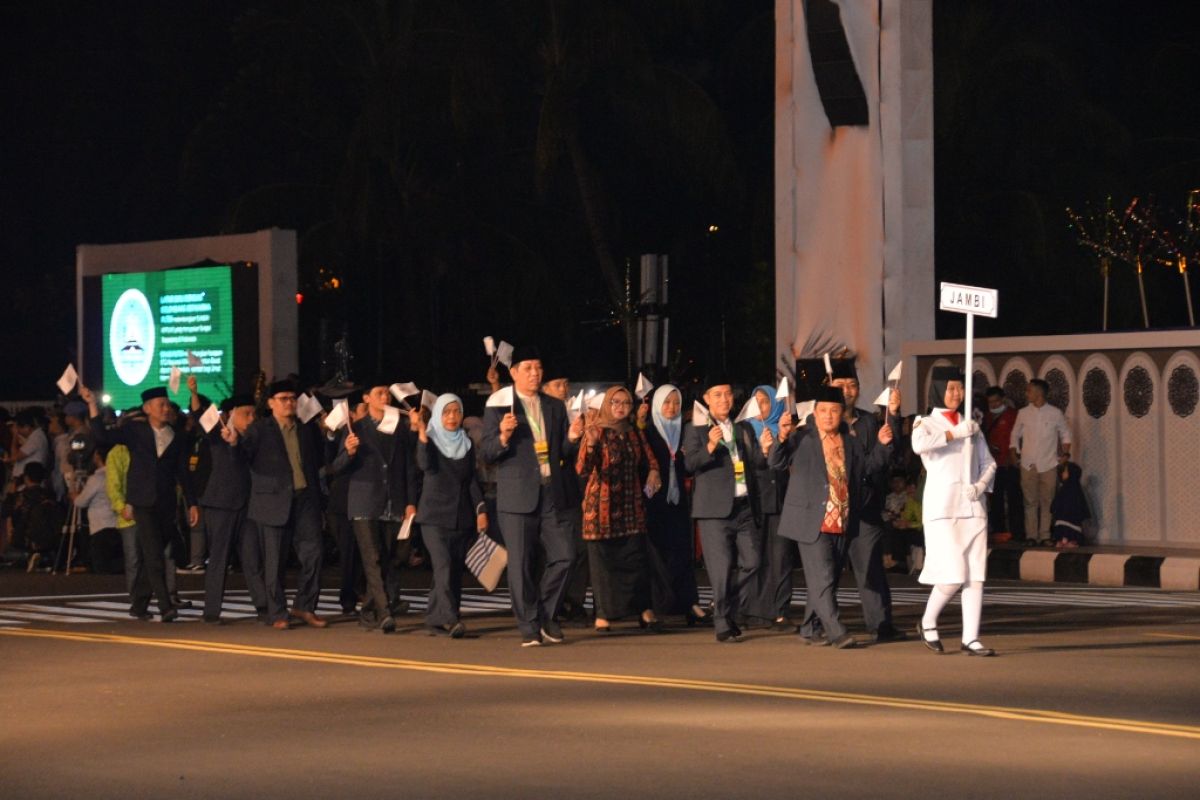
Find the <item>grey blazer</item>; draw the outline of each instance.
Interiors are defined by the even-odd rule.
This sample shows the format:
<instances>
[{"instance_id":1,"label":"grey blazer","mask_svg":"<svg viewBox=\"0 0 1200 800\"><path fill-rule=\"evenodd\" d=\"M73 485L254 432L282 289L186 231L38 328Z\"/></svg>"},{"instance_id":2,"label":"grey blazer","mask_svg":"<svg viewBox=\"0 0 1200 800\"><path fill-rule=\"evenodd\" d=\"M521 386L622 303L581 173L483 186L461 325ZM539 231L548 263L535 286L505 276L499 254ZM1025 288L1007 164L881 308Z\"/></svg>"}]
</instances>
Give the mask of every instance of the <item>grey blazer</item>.
<instances>
[{"instance_id":1,"label":"grey blazer","mask_svg":"<svg viewBox=\"0 0 1200 800\"><path fill-rule=\"evenodd\" d=\"M532 514L537 507L541 488L541 475L534 447L534 438L522 404L514 393L514 412L518 420L518 426L505 447L499 441L499 423L507 411L506 407L488 407L485 412L481 452L485 462L496 465L497 508L501 513ZM550 478L548 488L555 507L564 512L578 508L579 487L573 464L578 451L578 442L569 442L566 409L562 402L541 392L539 396L549 451Z\"/></svg>"},{"instance_id":2,"label":"grey blazer","mask_svg":"<svg viewBox=\"0 0 1200 800\"><path fill-rule=\"evenodd\" d=\"M718 446L711 455L707 449L708 433L712 425L697 427L689 424L684 427L681 446L683 451L686 470L694 475L691 502L691 515L693 519L725 519L733 513L735 478L732 458L726 446ZM744 450L744 446L734 424L734 440L738 445L740 457L745 461L748 455ZM748 497L754 493L752 478L747 474Z\"/></svg>"}]
</instances>

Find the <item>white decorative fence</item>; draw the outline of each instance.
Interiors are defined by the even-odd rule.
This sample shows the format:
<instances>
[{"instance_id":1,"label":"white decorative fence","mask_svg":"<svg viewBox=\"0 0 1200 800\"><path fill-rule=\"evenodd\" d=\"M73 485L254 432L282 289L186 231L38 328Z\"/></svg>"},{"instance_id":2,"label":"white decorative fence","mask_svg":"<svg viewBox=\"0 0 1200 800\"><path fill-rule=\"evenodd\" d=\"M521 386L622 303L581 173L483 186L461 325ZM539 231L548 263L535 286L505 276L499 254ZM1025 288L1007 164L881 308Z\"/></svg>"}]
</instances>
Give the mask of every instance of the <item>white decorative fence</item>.
<instances>
[{"instance_id":1,"label":"white decorative fence","mask_svg":"<svg viewBox=\"0 0 1200 800\"><path fill-rule=\"evenodd\" d=\"M1089 537L1102 544L1154 544L1165 547L1200 547L1200 330L1039 337L1019 337L976 340L973 380L979 396L988 385L1000 385L1018 407L1025 404L1024 391L1029 380L1038 376L1050 384L1050 402L1062 409L1073 433L1072 458L1083 467L1084 483L1093 514ZM906 343L905 411L924 410L932 365L962 362L965 346L961 340Z\"/></svg>"}]
</instances>

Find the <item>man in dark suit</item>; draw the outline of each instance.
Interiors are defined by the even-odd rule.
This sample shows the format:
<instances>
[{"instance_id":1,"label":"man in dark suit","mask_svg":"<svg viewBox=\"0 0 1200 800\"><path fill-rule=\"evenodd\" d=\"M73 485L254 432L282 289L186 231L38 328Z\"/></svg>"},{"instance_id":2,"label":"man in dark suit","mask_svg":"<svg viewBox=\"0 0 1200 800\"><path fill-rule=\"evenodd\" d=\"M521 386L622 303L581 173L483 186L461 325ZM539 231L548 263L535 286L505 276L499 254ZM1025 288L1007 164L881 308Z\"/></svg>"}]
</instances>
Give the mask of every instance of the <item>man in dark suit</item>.
<instances>
[{"instance_id":1,"label":"man in dark suit","mask_svg":"<svg viewBox=\"0 0 1200 800\"><path fill-rule=\"evenodd\" d=\"M508 553L508 579L514 612L525 648L563 641L563 633L554 619L564 596L577 544L571 522L578 486L571 487L568 482L577 480L573 467L582 430L582 417L569 427L564 403L540 391L543 374L540 356L534 348L526 347L514 351L510 372L514 380L512 406L486 408L481 453L487 463L496 465L498 522ZM539 547L545 555L540 587L534 580L534 561Z\"/></svg>"},{"instance_id":2,"label":"man in dark suit","mask_svg":"<svg viewBox=\"0 0 1200 800\"><path fill-rule=\"evenodd\" d=\"M254 525L246 518L246 508L250 490L250 472L243 453L234 443L237 437L245 434L254 419L254 398L249 395L235 395L220 403L221 422L204 435L208 445L211 465L208 481L199 499L209 538L209 558L205 576L205 600L203 621L220 625L229 554L236 543L240 547L242 571L260 622L269 622L261 552L257 545L257 537L245 527ZM193 394L192 411L196 416L206 412L209 402L196 393L194 377L188 381Z\"/></svg>"},{"instance_id":3,"label":"man in dark suit","mask_svg":"<svg viewBox=\"0 0 1200 800\"><path fill-rule=\"evenodd\" d=\"M270 416L253 421L243 436L235 437L250 469L251 489L246 516L255 524L263 556L268 618L276 629L285 630L290 626L283 584L286 565L286 535L290 533L300 568L291 616L313 627L324 628L328 623L315 613L319 596L322 553L319 473L325 457L322 436L314 422L303 423L296 417L298 388L292 381L282 380L268 385L267 400Z\"/></svg>"},{"instance_id":4,"label":"man in dark suit","mask_svg":"<svg viewBox=\"0 0 1200 800\"><path fill-rule=\"evenodd\" d=\"M883 503L888 491L887 485L888 475L893 458L879 462L878 468L862 475L860 516L858 534L850 541L847 555L858 586L866 628L876 642L899 641L907 637L893 625L891 595L883 563L883 544L884 536ZM874 411L855 407L859 396L859 380L853 360L839 359L832 362L833 370L831 385L842 390L845 401L844 419L850 435L858 440L868 452L880 445L877 439L881 424ZM900 441L900 391L896 389L890 392L887 416L894 441Z\"/></svg>"},{"instance_id":5,"label":"man in dark suit","mask_svg":"<svg viewBox=\"0 0 1200 800\"><path fill-rule=\"evenodd\" d=\"M889 457L893 431L885 426L877 435L880 446L869 450L850 431L842 419L845 399L840 389L823 385L817 390L815 410L804 426L797 429L789 413L782 416L779 439L770 446L768 460L775 469L791 469L779 530L780 535L798 541L805 576L806 594L806 617L798 633L810 644L831 644L840 649L855 647L856 641L839 618L836 593L847 552L858 533L863 478Z\"/></svg>"},{"instance_id":6,"label":"man in dark suit","mask_svg":"<svg viewBox=\"0 0 1200 800\"><path fill-rule=\"evenodd\" d=\"M705 378L704 401L708 409L707 424L691 424L685 428L682 447L687 470L694 475L691 515L698 522L706 570L713 592L716 641L728 643L742 641L736 618L751 598L761 560L761 533L755 522L751 495L755 488L747 469L747 453L736 435L732 416L733 394L731 383L721 375Z\"/></svg>"},{"instance_id":7,"label":"man in dark suit","mask_svg":"<svg viewBox=\"0 0 1200 800\"><path fill-rule=\"evenodd\" d=\"M85 386L80 386L80 396L88 404L91 430L97 442L105 446L124 444L130 453L126 500L133 509L138 547L141 557L134 576L130 614L142 620L151 618L148 609L152 593L157 600L162 622L177 620L178 613L166 586L163 552L176 527L177 487L182 490L188 509L188 524L193 527L199 523L200 513L195 500L188 467L188 451L185 438L170 427L171 408L165 387L155 387L142 392L143 410L147 422L106 429L100 416L94 393Z\"/></svg>"},{"instance_id":8,"label":"man in dark suit","mask_svg":"<svg viewBox=\"0 0 1200 800\"><path fill-rule=\"evenodd\" d=\"M391 607L399 598L399 570L389 568L397 545L397 535L404 521L415 514L419 484L414 459L415 442L404 418L391 406L388 382L381 379L363 387L362 397L366 412L352 422L340 436L339 452L331 471L347 476L347 514L351 522L367 583L367 599L360 612L360 623L365 627L387 633L396 629Z\"/></svg>"}]
</instances>

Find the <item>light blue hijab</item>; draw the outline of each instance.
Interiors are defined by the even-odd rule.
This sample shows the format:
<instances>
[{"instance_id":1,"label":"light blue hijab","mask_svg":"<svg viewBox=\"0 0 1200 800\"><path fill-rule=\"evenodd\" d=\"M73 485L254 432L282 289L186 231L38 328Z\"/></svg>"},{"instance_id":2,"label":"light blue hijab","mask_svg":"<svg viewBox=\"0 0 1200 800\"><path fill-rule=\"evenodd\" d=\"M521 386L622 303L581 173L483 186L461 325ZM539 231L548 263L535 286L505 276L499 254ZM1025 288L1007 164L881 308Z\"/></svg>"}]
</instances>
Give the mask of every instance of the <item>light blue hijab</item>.
<instances>
[{"instance_id":1,"label":"light blue hijab","mask_svg":"<svg viewBox=\"0 0 1200 800\"><path fill-rule=\"evenodd\" d=\"M448 431L442 425L441 417L446 407L453 402L459 404L460 410L464 407L461 400L456 394L447 393L439 396L435 402L431 412L431 416L427 428L427 435L444 457L451 459L461 459L466 455L471 446L471 441L461 425L456 431Z\"/></svg>"},{"instance_id":2,"label":"light blue hijab","mask_svg":"<svg viewBox=\"0 0 1200 800\"><path fill-rule=\"evenodd\" d=\"M670 454L667 485L667 502L676 506L680 500L680 489L676 472L674 455L679 449L683 415L682 394L675 385L663 384L656 389L651 399L651 415L654 426L669 448ZM680 410L674 419L667 419L661 415L661 407L673 391L680 396Z\"/></svg>"},{"instance_id":3,"label":"light blue hijab","mask_svg":"<svg viewBox=\"0 0 1200 800\"><path fill-rule=\"evenodd\" d=\"M776 398L776 387L765 385L758 385L750 395L757 401L755 395L759 392L763 392L772 401L771 409L765 419L760 419L757 415L749 417L748 421L754 429L756 437L761 437L764 427L770 429L774 437L779 437L779 422L786 407L786 401Z\"/></svg>"}]
</instances>

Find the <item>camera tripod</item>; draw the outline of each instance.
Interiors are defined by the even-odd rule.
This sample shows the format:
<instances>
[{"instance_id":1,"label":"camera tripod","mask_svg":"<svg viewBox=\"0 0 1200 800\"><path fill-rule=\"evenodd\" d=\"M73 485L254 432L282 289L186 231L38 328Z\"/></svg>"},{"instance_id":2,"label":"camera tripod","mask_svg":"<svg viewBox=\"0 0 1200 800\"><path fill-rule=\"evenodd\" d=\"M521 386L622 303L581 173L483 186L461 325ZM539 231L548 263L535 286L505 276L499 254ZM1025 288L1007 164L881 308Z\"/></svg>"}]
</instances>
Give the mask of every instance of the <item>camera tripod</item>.
<instances>
[{"instance_id":1,"label":"camera tripod","mask_svg":"<svg viewBox=\"0 0 1200 800\"><path fill-rule=\"evenodd\" d=\"M66 560L63 574L70 575L75 549L76 534L81 532L81 527L86 534L87 522L83 515L83 511L71 500L67 516L62 527L59 544L51 570L51 574L57 574L58 564L62 561L64 545L66 546ZM74 492L70 496L77 495L82 489L83 479L78 470L72 478Z\"/></svg>"}]
</instances>

